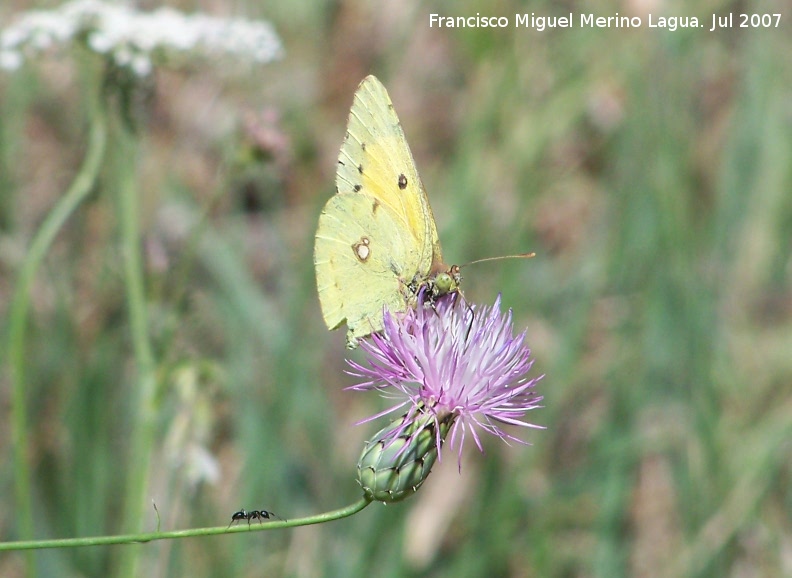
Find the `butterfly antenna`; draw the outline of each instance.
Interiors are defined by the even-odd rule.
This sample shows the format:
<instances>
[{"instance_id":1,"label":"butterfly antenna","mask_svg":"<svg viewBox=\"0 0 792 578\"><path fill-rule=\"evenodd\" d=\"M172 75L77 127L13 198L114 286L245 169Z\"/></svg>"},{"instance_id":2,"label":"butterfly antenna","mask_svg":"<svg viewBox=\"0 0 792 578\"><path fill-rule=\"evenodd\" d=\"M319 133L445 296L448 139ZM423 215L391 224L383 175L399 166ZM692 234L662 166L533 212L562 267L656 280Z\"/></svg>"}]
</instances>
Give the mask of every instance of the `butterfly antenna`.
<instances>
[{"instance_id":1,"label":"butterfly antenna","mask_svg":"<svg viewBox=\"0 0 792 578\"><path fill-rule=\"evenodd\" d=\"M507 259L523 259L532 258L536 255L533 251L528 253L525 253L512 255L500 256L484 258L475 260L464 264L459 266L460 268L479 263L490 261L500 260Z\"/></svg>"}]
</instances>

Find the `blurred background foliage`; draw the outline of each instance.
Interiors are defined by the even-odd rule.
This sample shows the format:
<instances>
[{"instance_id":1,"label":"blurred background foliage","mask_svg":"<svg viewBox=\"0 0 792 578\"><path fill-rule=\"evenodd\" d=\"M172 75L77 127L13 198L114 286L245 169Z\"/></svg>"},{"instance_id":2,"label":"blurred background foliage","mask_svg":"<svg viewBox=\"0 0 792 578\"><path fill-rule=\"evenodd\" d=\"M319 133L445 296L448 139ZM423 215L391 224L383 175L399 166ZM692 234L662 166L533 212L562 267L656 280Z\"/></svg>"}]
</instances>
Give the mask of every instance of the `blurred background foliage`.
<instances>
[{"instance_id":1,"label":"blurred background foliage","mask_svg":"<svg viewBox=\"0 0 792 578\"><path fill-rule=\"evenodd\" d=\"M292 2L173 2L174 8L271 20L285 43L285 59L243 75L210 65L157 70L145 99L136 103L138 156L131 158L139 192L148 327L158 384L144 527L156 529L155 501L163 529L224 525L237 508L272 510L287 519L334 509L358 499L354 466L364 441L379 425L352 425L383 407L377 396L346 392L344 332L327 333L318 308L312 264L313 234L320 209L334 190L335 164L354 90L365 74L375 73L389 89L431 200L448 263L533 250L535 260L484 263L464 270L466 297L487 304L499 293L527 334L546 407L528 416L547 430L522 433L532 447L512 447L487 439L485 455L467 451L460 474L453 459L443 460L417 495L402 504L370 507L352 518L323 526L133 546L145 576L538 576L792 576L792 241L792 11L785 0L763 2L638 0L581 2L296 0ZM97 188L61 231L34 283L25 358L36 538L84 536L121 532L125 481L135 469L128 441L138 398L119 238L118 161L105 163ZM0 322L5 336L13 286L31 238L82 162L87 136L86 88L73 58L45 58L0 79ZM699 16L703 29L467 29L428 28L429 14L466 15L578 14ZM42 576L105 576L115 572L121 547L37 552ZM0 418L0 539L19 539L9 421ZM783 13L779 28L709 30L712 14ZM3 26L24 10L53 3L13 0L0 6ZM0 556L0 576L24 576L22 554ZM7 373L2 371L0 406L7 416L11 403Z\"/></svg>"}]
</instances>

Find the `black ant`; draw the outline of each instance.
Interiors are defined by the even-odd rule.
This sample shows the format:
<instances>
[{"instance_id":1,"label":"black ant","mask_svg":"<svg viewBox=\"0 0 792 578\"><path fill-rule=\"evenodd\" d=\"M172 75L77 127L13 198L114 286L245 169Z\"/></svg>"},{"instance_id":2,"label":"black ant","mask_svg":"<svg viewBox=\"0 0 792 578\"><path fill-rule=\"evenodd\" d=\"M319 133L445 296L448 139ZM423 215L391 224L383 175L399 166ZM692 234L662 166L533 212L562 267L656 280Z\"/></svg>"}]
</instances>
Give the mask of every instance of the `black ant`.
<instances>
[{"instance_id":1,"label":"black ant","mask_svg":"<svg viewBox=\"0 0 792 578\"><path fill-rule=\"evenodd\" d=\"M250 526L251 520L257 520L262 524L264 519L282 519L275 514L265 510L257 510L247 511L243 509L232 514L232 519L227 529L229 529L234 523L244 519L248 521L248 526Z\"/></svg>"}]
</instances>

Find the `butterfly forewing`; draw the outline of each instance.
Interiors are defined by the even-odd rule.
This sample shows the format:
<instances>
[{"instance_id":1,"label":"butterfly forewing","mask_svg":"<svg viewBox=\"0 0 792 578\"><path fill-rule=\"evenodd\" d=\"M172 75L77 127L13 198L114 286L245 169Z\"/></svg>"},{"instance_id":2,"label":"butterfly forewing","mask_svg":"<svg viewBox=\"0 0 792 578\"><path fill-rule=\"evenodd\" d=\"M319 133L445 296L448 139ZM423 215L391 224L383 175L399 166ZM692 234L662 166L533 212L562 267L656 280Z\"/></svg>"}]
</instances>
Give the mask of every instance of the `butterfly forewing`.
<instances>
[{"instance_id":1,"label":"butterfly forewing","mask_svg":"<svg viewBox=\"0 0 792 578\"><path fill-rule=\"evenodd\" d=\"M431 263L435 243L439 249L438 237L429 202L399 120L386 89L376 77L368 76L360 85L355 94L349 119L346 137L340 152L336 184L339 193L343 191L362 191L373 196L393 209L395 213L404 220L404 230L413 236L420 252L422 263Z\"/></svg>"},{"instance_id":2,"label":"butterfly forewing","mask_svg":"<svg viewBox=\"0 0 792 578\"><path fill-rule=\"evenodd\" d=\"M346 134L339 156L336 181L337 193L327 203L320 216L316 237L314 258L318 291L324 319L331 330L346 322L348 329L348 345L354 348L358 339L383 328L383 306L392 312L402 311L414 304L416 287L428 280L431 270L442 261L436 228L429 203L396 113L384 87L375 77L369 76L361 83L354 97Z\"/></svg>"}]
</instances>

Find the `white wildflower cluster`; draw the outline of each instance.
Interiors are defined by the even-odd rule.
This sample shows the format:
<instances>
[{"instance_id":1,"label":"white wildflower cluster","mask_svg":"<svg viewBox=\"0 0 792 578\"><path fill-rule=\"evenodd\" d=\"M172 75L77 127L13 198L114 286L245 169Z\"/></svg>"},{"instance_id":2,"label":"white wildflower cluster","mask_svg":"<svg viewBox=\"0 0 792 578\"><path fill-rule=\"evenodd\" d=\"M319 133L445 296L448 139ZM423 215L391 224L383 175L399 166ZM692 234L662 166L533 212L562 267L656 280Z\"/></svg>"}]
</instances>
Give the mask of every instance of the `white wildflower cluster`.
<instances>
[{"instance_id":1,"label":"white wildflower cluster","mask_svg":"<svg viewBox=\"0 0 792 578\"><path fill-rule=\"evenodd\" d=\"M152 72L154 55L192 54L208 58L226 56L238 61L265 63L281 57L282 51L281 43L273 28L268 22L239 19L223 19L200 14L187 15L170 8L161 8L153 12L143 13L122 5L106 3L99 0L73 0L52 11L33 11L25 13L13 24L0 31L0 69L14 70L20 67L25 59L78 42L84 42L89 49L111 58L116 65L130 69L139 76L145 76Z\"/></svg>"}]
</instances>

